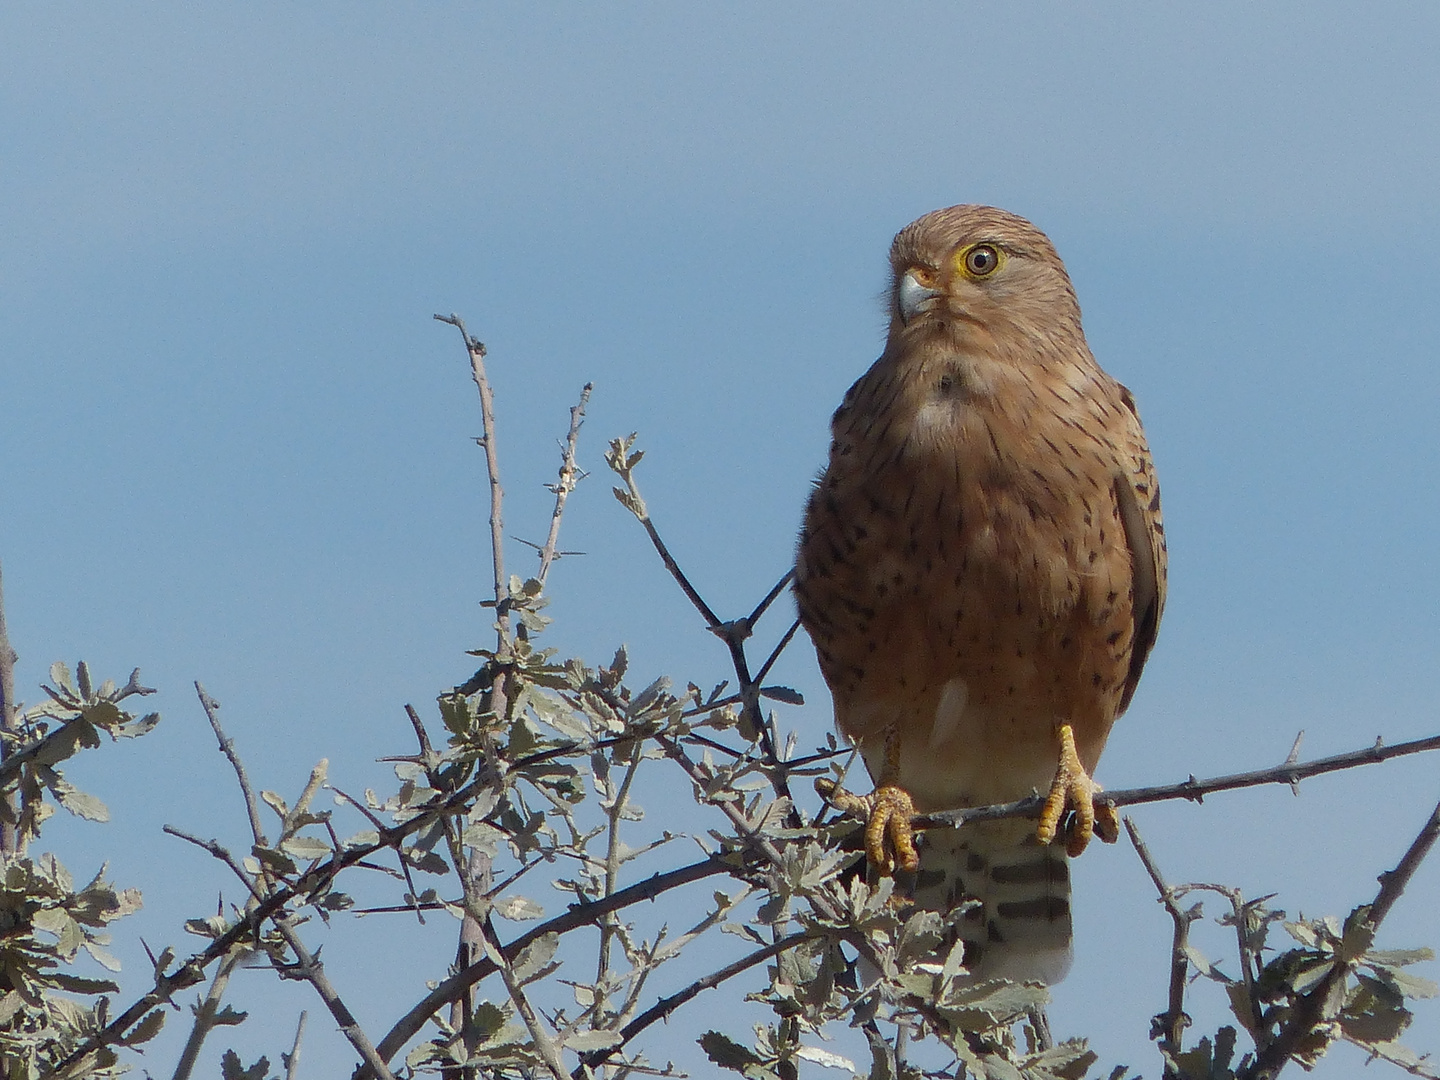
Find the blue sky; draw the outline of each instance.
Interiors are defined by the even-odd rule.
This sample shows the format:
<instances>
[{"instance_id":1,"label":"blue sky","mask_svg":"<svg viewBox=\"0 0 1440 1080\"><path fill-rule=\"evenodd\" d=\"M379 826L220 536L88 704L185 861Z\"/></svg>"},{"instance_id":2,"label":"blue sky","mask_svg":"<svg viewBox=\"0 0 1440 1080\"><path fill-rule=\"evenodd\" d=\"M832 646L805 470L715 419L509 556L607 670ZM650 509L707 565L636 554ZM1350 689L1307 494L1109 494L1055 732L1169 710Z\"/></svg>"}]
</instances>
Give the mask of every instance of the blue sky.
<instances>
[{"instance_id":1,"label":"blue sky","mask_svg":"<svg viewBox=\"0 0 1440 1080\"><path fill-rule=\"evenodd\" d=\"M429 316L455 310L490 347L511 533L539 538L567 409L586 380L596 383L580 457L596 474L572 499L555 586L553 645L598 661L626 640L638 671L715 682L724 663L601 476L603 442L636 429L649 452L640 479L670 545L721 613L746 611L787 566L807 484L824 457L828 412L879 350L888 239L919 213L960 201L992 202L1028 216L1051 235L1075 278L1093 351L1137 395L1160 469L1172 554L1170 603L1150 670L1099 771L1115 787L1278 762L1303 727L1307 757L1436 731L1439 576L1436 567L1440 289L1440 12L1424 5L867 5L177 4L11 6L0 17L0 560L24 699L59 657L119 678L139 664L166 719L156 734L75 765L73 779L111 804L111 826L56 825L49 841L79 876L108 856L116 880L145 889L148 909L116 934L131 977L145 973L137 937L183 945L178 920L211 909L222 877L157 829L167 821L235 839L242 818L188 685L205 682L265 787L294 792L319 756L349 789L384 782L374 757L404 749L403 703L423 704L470 671L463 651L487 640L485 511L478 410L457 335ZM1170 877L1229 881L1307 914L1345 911L1368 896L1440 795L1433 760L1410 760L1362 773L1135 814ZM1163 1003L1167 925L1131 852L1118 846L1087 855L1076 868L1079 959L1052 1012L1058 1032L1091 1032L1103 1058L1155 1071L1145 1028ZM231 1041L274 1060L300 1006L311 1009L310 1062L344 1052L315 1002L258 974L234 991L255 1016ZM1389 944L1440 943L1434 864L1391 917ZM344 928L329 954L370 1016L408 1007L430 967L387 995L363 962L343 967ZM789 717L809 744L828 730L828 700L806 646L795 648L784 675L811 703ZM1440 1049L1440 1012L1430 1006L1411 1032L1419 1049ZM452 947L444 927L427 947L438 965ZM1339 1077L1358 1062L1343 1055L1316 1073Z\"/></svg>"}]
</instances>

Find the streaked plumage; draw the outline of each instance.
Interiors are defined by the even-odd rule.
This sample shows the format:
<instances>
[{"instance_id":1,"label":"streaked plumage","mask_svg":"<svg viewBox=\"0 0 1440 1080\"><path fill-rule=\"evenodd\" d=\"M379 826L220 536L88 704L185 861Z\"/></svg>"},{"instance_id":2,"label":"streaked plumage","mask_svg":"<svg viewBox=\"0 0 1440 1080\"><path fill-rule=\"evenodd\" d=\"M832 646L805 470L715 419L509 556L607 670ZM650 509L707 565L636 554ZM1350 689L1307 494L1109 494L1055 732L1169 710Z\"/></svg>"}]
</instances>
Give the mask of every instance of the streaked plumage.
<instances>
[{"instance_id":1,"label":"streaked plumage","mask_svg":"<svg viewBox=\"0 0 1440 1080\"><path fill-rule=\"evenodd\" d=\"M891 326L883 355L851 388L833 419L830 459L808 503L797 559L796 596L833 694L837 727L859 746L880 791L870 842L871 859L907 861L889 814L907 819L906 792L919 812L1006 801L1050 789L1062 757L1062 725L1069 725L1083 774L1072 768L1056 798L1080 813L1069 847L1076 854L1089 838L1089 779L1114 721L1128 704L1154 640L1165 596L1166 550L1155 471L1132 397L1092 359L1069 277L1048 239L1028 221L994 208L966 205L933 212L904 229L891 246ZM1037 846L1034 827L1003 822L925 838L915 898L927 907L948 908L958 899L958 882L988 905L972 936L983 948L967 955L980 972L1055 981L1069 964L1068 878L1061 853Z\"/></svg>"}]
</instances>

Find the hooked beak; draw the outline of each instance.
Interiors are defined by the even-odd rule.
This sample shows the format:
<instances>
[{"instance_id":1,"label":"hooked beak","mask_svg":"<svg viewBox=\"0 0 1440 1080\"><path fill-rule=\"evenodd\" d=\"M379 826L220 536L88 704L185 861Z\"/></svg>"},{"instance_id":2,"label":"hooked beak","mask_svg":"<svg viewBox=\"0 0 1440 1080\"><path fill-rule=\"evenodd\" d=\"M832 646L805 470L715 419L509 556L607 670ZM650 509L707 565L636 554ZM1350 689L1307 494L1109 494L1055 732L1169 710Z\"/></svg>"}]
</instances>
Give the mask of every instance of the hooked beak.
<instances>
[{"instance_id":1,"label":"hooked beak","mask_svg":"<svg viewBox=\"0 0 1440 1080\"><path fill-rule=\"evenodd\" d=\"M907 324L913 320L916 315L933 307L935 299L940 295L937 289L922 284L912 272L907 272L901 278L897 288L897 306L902 323Z\"/></svg>"}]
</instances>

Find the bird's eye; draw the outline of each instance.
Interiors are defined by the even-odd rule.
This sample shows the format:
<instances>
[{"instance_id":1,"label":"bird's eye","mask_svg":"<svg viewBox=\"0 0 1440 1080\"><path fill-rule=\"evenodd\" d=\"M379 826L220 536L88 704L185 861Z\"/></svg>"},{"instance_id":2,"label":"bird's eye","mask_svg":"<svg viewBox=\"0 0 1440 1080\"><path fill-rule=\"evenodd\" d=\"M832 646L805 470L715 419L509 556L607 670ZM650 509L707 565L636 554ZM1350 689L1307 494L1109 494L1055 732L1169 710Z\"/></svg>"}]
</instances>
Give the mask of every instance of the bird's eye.
<instances>
[{"instance_id":1,"label":"bird's eye","mask_svg":"<svg viewBox=\"0 0 1440 1080\"><path fill-rule=\"evenodd\" d=\"M973 247L964 254L964 265L969 274L975 277L985 277L996 270L1000 262L1000 255L996 248L987 244L981 244Z\"/></svg>"}]
</instances>

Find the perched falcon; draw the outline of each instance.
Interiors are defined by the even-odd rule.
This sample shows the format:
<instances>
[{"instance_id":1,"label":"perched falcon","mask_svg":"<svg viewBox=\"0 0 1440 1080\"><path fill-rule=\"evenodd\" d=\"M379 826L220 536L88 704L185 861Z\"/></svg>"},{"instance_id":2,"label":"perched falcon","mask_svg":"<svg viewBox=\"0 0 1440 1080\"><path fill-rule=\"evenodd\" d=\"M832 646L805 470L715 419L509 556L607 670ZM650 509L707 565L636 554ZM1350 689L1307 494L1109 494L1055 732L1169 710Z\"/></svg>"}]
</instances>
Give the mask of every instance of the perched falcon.
<instances>
[{"instance_id":1,"label":"perched falcon","mask_svg":"<svg viewBox=\"0 0 1440 1080\"><path fill-rule=\"evenodd\" d=\"M945 912L967 897L982 901L961 923L967 967L977 976L1059 981L1070 963L1069 883L1065 856L1053 842L1067 810L1074 812L1064 847L1077 856L1094 833L1113 841L1119 826L1112 806L1094 804L1092 774L1113 723L1129 703L1155 638L1165 597L1167 555L1155 472L1133 397L1097 365L1086 343L1073 286L1049 239L1026 220L996 208L965 204L929 213L898 233L891 248L890 326L884 353L850 389L833 418L829 463L808 501L798 551L794 592L833 696L837 728L858 746L877 787L869 802L866 853L881 872L914 871L915 903ZM917 854L909 819L918 813L1016 800L1037 791L1050 793L1039 825L1015 819L927 831Z\"/></svg>"}]
</instances>

